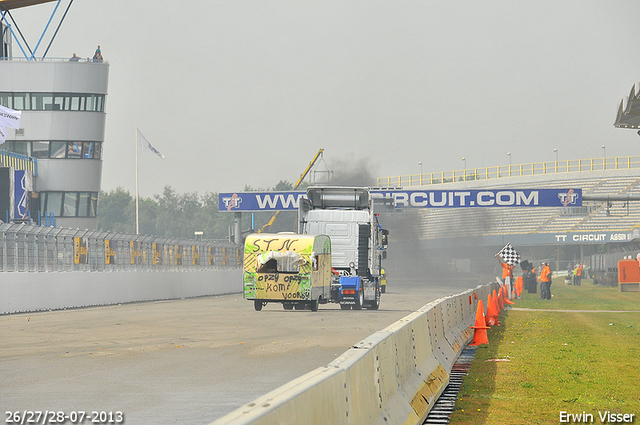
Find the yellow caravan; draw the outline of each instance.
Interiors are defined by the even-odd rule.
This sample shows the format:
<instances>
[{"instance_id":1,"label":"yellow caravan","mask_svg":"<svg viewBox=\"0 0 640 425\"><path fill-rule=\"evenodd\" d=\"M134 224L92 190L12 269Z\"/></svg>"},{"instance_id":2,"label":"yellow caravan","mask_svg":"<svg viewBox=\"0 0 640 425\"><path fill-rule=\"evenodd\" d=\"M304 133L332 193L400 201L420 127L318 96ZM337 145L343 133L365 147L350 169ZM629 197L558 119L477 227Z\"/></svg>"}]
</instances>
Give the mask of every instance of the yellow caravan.
<instances>
[{"instance_id":1,"label":"yellow caravan","mask_svg":"<svg viewBox=\"0 0 640 425\"><path fill-rule=\"evenodd\" d=\"M254 301L255 310L259 311L269 302L283 303L284 310L309 308L313 311L317 311L319 303L329 302L331 286L331 245L329 237L325 235L304 235L289 233L267 234L250 234L245 240L243 274L245 299Z\"/></svg>"}]
</instances>

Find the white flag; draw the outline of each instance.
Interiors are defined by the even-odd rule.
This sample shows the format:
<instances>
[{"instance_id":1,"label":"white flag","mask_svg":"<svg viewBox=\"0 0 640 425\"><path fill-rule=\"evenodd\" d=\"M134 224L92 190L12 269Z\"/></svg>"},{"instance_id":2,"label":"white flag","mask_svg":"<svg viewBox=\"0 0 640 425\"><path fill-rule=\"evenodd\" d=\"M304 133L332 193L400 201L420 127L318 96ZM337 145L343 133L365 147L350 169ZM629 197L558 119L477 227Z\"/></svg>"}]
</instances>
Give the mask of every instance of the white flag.
<instances>
[{"instance_id":1,"label":"white flag","mask_svg":"<svg viewBox=\"0 0 640 425\"><path fill-rule=\"evenodd\" d=\"M7 131L5 127L0 126L0 144L1 144L5 143L7 136Z\"/></svg>"},{"instance_id":2,"label":"white flag","mask_svg":"<svg viewBox=\"0 0 640 425\"><path fill-rule=\"evenodd\" d=\"M136 130L138 131L138 135L140 146L141 147L143 151L150 151L154 153L160 157L164 160L165 156L159 152L156 148L152 146L148 140L144 137L140 131L141 130Z\"/></svg>"},{"instance_id":3,"label":"white flag","mask_svg":"<svg viewBox=\"0 0 640 425\"><path fill-rule=\"evenodd\" d=\"M0 105L0 127L7 127L16 129L20 129L21 111L13 110Z\"/></svg>"}]
</instances>

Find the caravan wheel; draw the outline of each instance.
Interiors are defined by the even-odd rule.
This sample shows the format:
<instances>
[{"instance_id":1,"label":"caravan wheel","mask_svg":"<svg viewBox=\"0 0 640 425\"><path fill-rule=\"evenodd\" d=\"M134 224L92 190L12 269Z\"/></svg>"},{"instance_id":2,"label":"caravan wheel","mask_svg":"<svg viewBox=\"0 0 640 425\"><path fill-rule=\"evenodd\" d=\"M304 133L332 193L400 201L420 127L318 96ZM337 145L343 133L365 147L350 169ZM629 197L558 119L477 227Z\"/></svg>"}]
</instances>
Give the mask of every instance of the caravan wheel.
<instances>
[{"instance_id":1,"label":"caravan wheel","mask_svg":"<svg viewBox=\"0 0 640 425\"><path fill-rule=\"evenodd\" d=\"M309 304L311 311L318 311L319 303L319 298L318 300L312 301L309 302Z\"/></svg>"}]
</instances>

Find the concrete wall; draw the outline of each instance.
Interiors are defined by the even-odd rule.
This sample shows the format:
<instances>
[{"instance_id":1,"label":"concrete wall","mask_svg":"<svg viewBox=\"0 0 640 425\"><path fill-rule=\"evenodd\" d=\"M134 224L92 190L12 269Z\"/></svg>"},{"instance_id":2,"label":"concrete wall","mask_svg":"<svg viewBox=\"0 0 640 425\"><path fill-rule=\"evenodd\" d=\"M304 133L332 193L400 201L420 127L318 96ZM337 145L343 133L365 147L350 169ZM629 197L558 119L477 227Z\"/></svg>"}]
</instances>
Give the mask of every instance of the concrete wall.
<instances>
[{"instance_id":1,"label":"concrete wall","mask_svg":"<svg viewBox=\"0 0 640 425\"><path fill-rule=\"evenodd\" d=\"M0 314L103 305L133 302L192 297L242 292L242 272L240 268L232 270L191 271L182 272L134 271L102 272L5 272L0 274Z\"/></svg>"},{"instance_id":2,"label":"concrete wall","mask_svg":"<svg viewBox=\"0 0 640 425\"><path fill-rule=\"evenodd\" d=\"M479 298L484 300L495 287L489 284L435 301L360 342L331 363L306 374L215 421L214 425L264 424L293 425L316 424L320 423L354 425L422 424L435 402L447 385L452 367L464 347L471 340Z\"/></svg>"}]
</instances>

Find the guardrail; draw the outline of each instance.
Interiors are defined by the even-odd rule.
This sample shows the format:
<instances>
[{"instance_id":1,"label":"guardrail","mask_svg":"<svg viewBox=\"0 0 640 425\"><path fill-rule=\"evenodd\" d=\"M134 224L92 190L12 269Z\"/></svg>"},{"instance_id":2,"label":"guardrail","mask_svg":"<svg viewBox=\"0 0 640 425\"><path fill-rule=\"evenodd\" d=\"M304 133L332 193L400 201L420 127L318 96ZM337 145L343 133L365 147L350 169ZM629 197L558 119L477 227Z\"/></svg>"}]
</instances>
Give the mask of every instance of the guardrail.
<instances>
[{"instance_id":1,"label":"guardrail","mask_svg":"<svg viewBox=\"0 0 640 425\"><path fill-rule=\"evenodd\" d=\"M452 366L473 333L470 328L474 323L478 299L485 299L497 284L490 284L437 300L356 344L333 362L306 374L213 422L212 425L267 424L316 424L320 423L354 425L388 424L421 424L448 383Z\"/></svg>"},{"instance_id":2,"label":"guardrail","mask_svg":"<svg viewBox=\"0 0 640 425\"><path fill-rule=\"evenodd\" d=\"M38 177L38 170L37 159L5 150L0 150L0 166L7 167L12 167L17 170L22 170L31 171L34 177Z\"/></svg>"},{"instance_id":3,"label":"guardrail","mask_svg":"<svg viewBox=\"0 0 640 425\"><path fill-rule=\"evenodd\" d=\"M163 238L152 236L124 234L111 232L37 226L25 224L5 223L0 222L0 272L24 271L30 272L77 271L142 271L146 270L171 271L204 270L219 268L235 269L240 267L242 262L242 251L241 246L228 242L200 241L172 238Z\"/></svg>"},{"instance_id":4,"label":"guardrail","mask_svg":"<svg viewBox=\"0 0 640 425\"><path fill-rule=\"evenodd\" d=\"M530 163L448 171L444 172L420 174L386 177L377 178L378 187L395 187L418 186L456 182L494 179L512 177L594 171L599 171L640 168L640 156L628 156L624 157L613 157Z\"/></svg>"}]
</instances>

